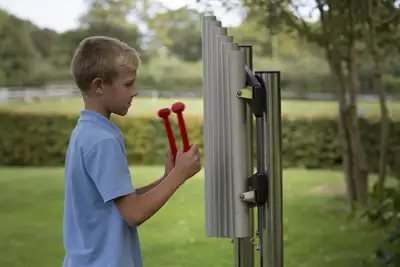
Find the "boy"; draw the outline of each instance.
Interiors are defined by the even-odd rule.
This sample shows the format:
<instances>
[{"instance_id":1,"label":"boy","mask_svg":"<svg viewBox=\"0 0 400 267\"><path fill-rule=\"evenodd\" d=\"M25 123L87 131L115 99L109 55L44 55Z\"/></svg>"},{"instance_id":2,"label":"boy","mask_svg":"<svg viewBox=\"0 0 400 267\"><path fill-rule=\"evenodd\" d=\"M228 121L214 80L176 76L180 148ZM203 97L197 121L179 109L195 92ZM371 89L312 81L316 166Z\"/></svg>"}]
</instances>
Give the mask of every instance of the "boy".
<instances>
[{"instance_id":1,"label":"boy","mask_svg":"<svg viewBox=\"0 0 400 267\"><path fill-rule=\"evenodd\" d=\"M141 188L133 188L127 163L123 136L118 128L110 119L112 113L122 116L126 115L131 104L132 98L136 95L135 82L140 59L137 52L126 44L112 38L96 36L84 39L79 45L72 60L71 68L74 80L82 93L85 108L81 112L80 118L72 133L66 156L65 171L64 245L66 250L63 267L142 267L141 251L137 231L137 227L154 215L168 200L185 181L199 172L201 168L197 146L193 145L189 151L184 153L179 152L173 166L170 154L166 162L164 177L149 185Z\"/></svg>"}]
</instances>

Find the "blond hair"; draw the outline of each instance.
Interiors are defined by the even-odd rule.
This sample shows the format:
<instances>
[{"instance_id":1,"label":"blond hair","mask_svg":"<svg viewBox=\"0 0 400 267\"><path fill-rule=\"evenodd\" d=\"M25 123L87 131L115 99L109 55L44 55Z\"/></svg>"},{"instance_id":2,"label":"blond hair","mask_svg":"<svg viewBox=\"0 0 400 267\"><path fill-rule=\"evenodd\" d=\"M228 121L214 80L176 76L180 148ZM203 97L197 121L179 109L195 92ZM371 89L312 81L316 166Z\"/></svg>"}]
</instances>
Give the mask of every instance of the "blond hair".
<instances>
[{"instance_id":1,"label":"blond hair","mask_svg":"<svg viewBox=\"0 0 400 267\"><path fill-rule=\"evenodd\" d=\"M112 83L121 71L134 71L138 69L140 64L140 55L136 50L125 43L117 39L103 36L90 36L92 37L85 38L78 46L74 54L71 64L71 70L73 78L77 86L82 92L86 92L90 87L92 80L98 77L103 78L106 83Z\"/></svg>"}]
</instances>

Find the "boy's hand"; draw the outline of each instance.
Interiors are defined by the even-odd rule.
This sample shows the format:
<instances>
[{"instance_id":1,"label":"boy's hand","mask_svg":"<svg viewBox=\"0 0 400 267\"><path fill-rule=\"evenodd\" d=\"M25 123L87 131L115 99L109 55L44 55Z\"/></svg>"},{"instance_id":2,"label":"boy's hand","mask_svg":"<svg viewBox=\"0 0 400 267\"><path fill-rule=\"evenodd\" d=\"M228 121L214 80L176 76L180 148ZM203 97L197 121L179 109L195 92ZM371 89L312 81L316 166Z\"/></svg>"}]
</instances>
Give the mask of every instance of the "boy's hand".
<instances>
[{"instance_id":1,"label":"boy's hand","mask_svg":"<svg viewBox=\"0 0 400 267\"><path fill-rule=\"evenodd\" d=\"M171 150L168 150L168 152L166 156L165 163L165 168L163 178L164 176L164 178L168 176L171 171L174 167L174 163L172 154Z\"/></svg>"},{"instance_id":2,"label":"boy's hand","mask_svg":"<svg viewBox=\"0 0 400 267\"><path fill-rule=\"evenodd\" d=\"M183 180L182 182L183 182L190 178L199 172L201 169L200 157L198 147L197 145L192 145L189 151L183 153L180 149L177 154L175 163L174 172L176 171Z\"/></svg>"}]
</instances>

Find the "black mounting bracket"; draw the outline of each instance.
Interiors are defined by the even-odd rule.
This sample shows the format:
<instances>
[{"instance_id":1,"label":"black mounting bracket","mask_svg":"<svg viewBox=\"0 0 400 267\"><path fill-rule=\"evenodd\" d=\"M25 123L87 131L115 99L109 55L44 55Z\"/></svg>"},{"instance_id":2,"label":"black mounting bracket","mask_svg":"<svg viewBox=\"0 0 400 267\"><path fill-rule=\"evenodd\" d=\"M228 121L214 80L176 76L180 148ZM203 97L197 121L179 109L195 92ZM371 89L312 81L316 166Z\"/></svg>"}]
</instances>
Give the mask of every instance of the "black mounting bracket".
<instances>
[{"instance_id":1,"label":"black mounting bracket","mask_svg":"<svg viewBox=\"0 0 400 267\"><path fill-rule=\"evenodd\" d=\"M241 89L237 92L237 96L245 99L249 106L253 114L257 118L262 118L263 114L266 109L266 101L265 103L266 95L266 89L265 85L259 77L255 76L251 70L245 65L246 81L246 88Z\"/></svg>"},{"instance_id":2,"label":"black mounting bracket","mask_svg":"<svg viewBox=\"0 0 400 267\"><path fill-rule=\"evenodd\" d=\"M254 190L254 203L258 205L263 205L267 202L268 198L268 178L266 174L264 173L255 173L254 175L248 178L248 187L252 190Z\"/></svg>"}]
</instances>

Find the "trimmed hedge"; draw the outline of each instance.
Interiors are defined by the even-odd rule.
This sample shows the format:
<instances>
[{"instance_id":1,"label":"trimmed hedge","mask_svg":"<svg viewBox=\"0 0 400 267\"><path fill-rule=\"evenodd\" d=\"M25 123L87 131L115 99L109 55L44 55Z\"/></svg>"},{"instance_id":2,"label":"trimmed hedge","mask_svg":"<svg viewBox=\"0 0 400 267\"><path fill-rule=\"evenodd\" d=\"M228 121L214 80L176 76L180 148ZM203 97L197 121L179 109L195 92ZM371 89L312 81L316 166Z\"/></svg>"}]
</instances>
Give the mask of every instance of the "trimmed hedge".
<instances>
[{"instance_id":1,"label":"trimmed hedge","mask_svg":"<svg viewBox=\"0 0 400 267\"><path fill-rule=\"evenodd\" d=\"M0 165L7 166L59 166L64 164L64 158L70 134L78 119L78 114L52 114L15 113L0 112L1 127L0 132ZM295 120L287 118L282 118L282 153L283 167L299 167L332 169L340 167L342 163L341 148L338 137L338 126L335 118L300 118ZM164 157L168 144L162 121L155 117L151 118L141 117L112 118L124 133L129 163L145 165L163 164ZM360 119L363 141L365 145L369 165L372 171L376 171L379 152L379 122ZM400 167L400 122L392 122L389 143L389 168ZM185 116L190 142L199 144L202 152L203 144L202 119L198 117L191 117ZM177 138L177 145L181 145L177 123L174 119L171 123Z\"/></svg>"}]
</instances>

